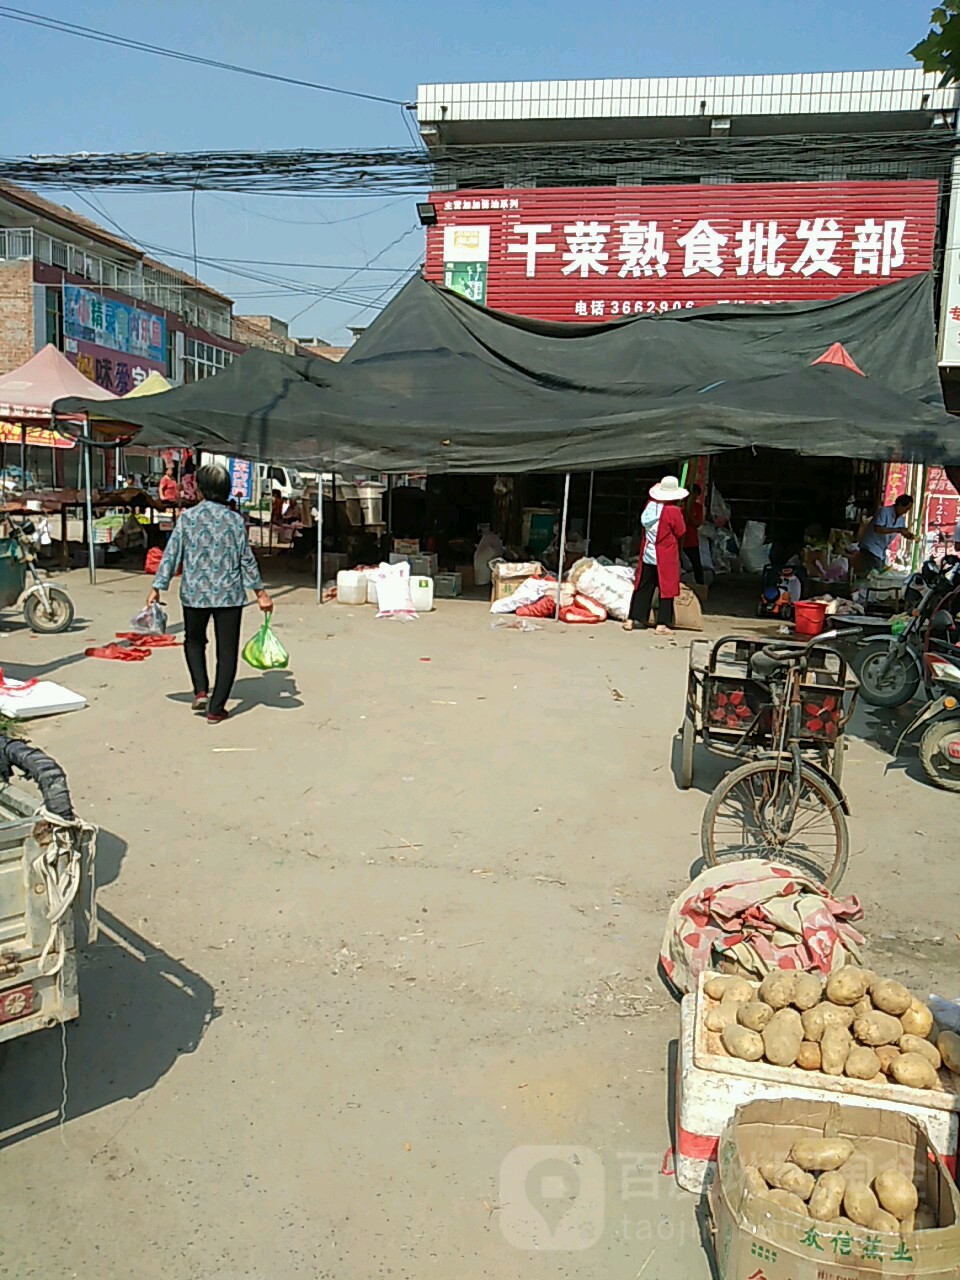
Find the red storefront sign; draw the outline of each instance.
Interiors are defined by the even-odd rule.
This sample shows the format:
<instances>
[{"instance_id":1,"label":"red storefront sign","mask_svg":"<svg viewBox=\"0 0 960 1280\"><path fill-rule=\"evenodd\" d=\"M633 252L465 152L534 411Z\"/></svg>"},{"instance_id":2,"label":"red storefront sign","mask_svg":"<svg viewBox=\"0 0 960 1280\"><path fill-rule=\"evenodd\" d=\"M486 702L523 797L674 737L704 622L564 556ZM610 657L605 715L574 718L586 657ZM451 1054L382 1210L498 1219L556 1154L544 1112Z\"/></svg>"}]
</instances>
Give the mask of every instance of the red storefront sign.
<instances>
[{"instance_id":1,"label":"red storefront sign","mask_svg":"<svg viewBox=\"0 0 960 1280\"><path fill-rule=\"evenodd\" d=\"M953 553L955 531L960 520L960 497L947 477L942 467L932 466L927 469L923 529L925 552L939 557L946 552Z\"/></svg>"},{"instance_id":2,"label":"red storefront sign","mask_svg":"<svg viewBox=\"0 0 960 1280\"><path fill-rule=\"evenodd\" d=\"M770 302L836 297L931 269L939 187L935 180L848 182L527 189L442 192L432 195L439 222L427 232L426 275L490 307L544 319L601 321L637 314L653 314L718 303Z\"/></svg>"}]
</instances>

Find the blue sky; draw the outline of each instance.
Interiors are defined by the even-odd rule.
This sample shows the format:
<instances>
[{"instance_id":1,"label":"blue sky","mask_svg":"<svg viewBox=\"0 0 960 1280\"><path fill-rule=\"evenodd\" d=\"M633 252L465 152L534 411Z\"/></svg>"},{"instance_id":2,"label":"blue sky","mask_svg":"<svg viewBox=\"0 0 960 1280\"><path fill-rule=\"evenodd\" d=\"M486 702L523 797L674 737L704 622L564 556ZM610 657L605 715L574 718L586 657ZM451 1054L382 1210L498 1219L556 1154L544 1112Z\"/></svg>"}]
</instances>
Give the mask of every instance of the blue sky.
<instances>
[{"instance_id":1,"label":"blue sky","mask_svg":"<svg viewBox=\"0 0 960 1280\"><path fill-rule=\"evenodd\" d=\"M419 82L814 71L909 66L908 49L927 32L932 0L803 0L689 1L675 6L641 0L586 4L581 0L492 0L467 5L405 0L176 0L136 5L129 0L22 0L24 7L56 18L207 56L394 98L413 100ZM275 84L97 44L0 18L5 87L0 148L7 155L77 151L240 149L400 145L410 141L398 108ZM334 264L321 270L292 267L257 268L312 287L336 288L351 271L403 236L375 265L393 270L361 273L346 286L373 299L419 257L423 235L416 225L414 198L352 199L259 197L201 193L197 200L198 251L214 258ZM202 278L236 299L238 312L268 312L293 322L293 332L346 341L345 324L369 322L376 311L302 294L201 267ZM102 209L139 242L191 253L189 197L150 190L141 195L94 194ZM65 192L54 197L93 217L96 213L75 196ZM189 260L169 259L189 271Z\"/></svg>"}]
</instances>

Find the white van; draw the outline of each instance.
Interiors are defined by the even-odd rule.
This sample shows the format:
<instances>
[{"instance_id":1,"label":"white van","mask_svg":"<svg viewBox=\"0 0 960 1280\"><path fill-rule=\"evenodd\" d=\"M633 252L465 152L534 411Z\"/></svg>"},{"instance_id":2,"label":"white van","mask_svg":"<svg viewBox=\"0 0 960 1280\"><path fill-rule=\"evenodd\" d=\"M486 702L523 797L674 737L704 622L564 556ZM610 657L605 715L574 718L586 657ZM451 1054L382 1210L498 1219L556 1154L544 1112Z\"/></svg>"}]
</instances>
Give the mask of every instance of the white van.
<instances>
[{"instance_id":1,"label":"white van","mask_svg":"<svg viewBox=\"0 0 960 1280\"><path fill-rule=\"evenodd\" d=\"M285 500L300 500L305 494L305 483L299 471L291 467L280 465L262 464L258 467L261 494L273 497L278 494Z\"/></svg>"}]
</instances>

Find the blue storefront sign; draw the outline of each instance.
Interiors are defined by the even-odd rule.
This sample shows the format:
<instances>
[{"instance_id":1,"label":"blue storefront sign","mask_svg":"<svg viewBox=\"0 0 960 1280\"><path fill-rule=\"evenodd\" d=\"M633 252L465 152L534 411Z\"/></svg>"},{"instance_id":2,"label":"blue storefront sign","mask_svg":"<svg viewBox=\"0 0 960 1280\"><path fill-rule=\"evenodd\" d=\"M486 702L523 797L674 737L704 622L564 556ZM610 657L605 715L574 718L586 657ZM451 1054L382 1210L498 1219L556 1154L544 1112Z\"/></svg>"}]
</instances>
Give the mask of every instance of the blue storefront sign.
<instances>
[{"instance_id":1,"label":"blue storefront sign","mask_svg":"<svg viewBox=\"0 0 960 1280\"><path fill-rule=\"evenodd\" d=\"M64 338L73 339L153 361L165 367L166 355L166 325L164 317L106 297L81 287L65 285L63 289L64 307Z\"/></svg>"},{"instance_id":2,"label":"blue storefront sign","mask_svg":"<svg viewBox=\"0 0 960 1280\"><path fill-rule=\"evenodd\" d=\"M253 495L253 463L244 459L230 458L228 464L231 496L235 498L240 502L251 502Z\"/></svg>"}]
</instances>

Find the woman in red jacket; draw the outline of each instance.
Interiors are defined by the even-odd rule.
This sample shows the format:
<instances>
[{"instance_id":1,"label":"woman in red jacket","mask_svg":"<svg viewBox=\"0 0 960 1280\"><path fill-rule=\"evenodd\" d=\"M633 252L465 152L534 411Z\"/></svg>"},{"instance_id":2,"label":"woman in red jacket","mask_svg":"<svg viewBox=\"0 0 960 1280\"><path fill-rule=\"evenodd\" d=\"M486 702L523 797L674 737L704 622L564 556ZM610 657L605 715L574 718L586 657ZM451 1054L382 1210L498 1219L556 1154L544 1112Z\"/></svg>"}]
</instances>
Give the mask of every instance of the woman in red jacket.
<instances>
[{"instance_id":1,"label":"woman in red jacket","mask_svg":"<svg viewBox=\"0 0 960 1280\"><path fill-rule=\"evenodd\" d=\"M674 619L674 600L680 593L680 550L686 531L685 521L679 505L689 494L675 476L666 476L649 490L650 501L644 509L641 519L643 534L628 619L624 624L625 630L644 629L648 624L654 590L659 587L656 635L670 635Z\"/></svg>"}]
</instances>

